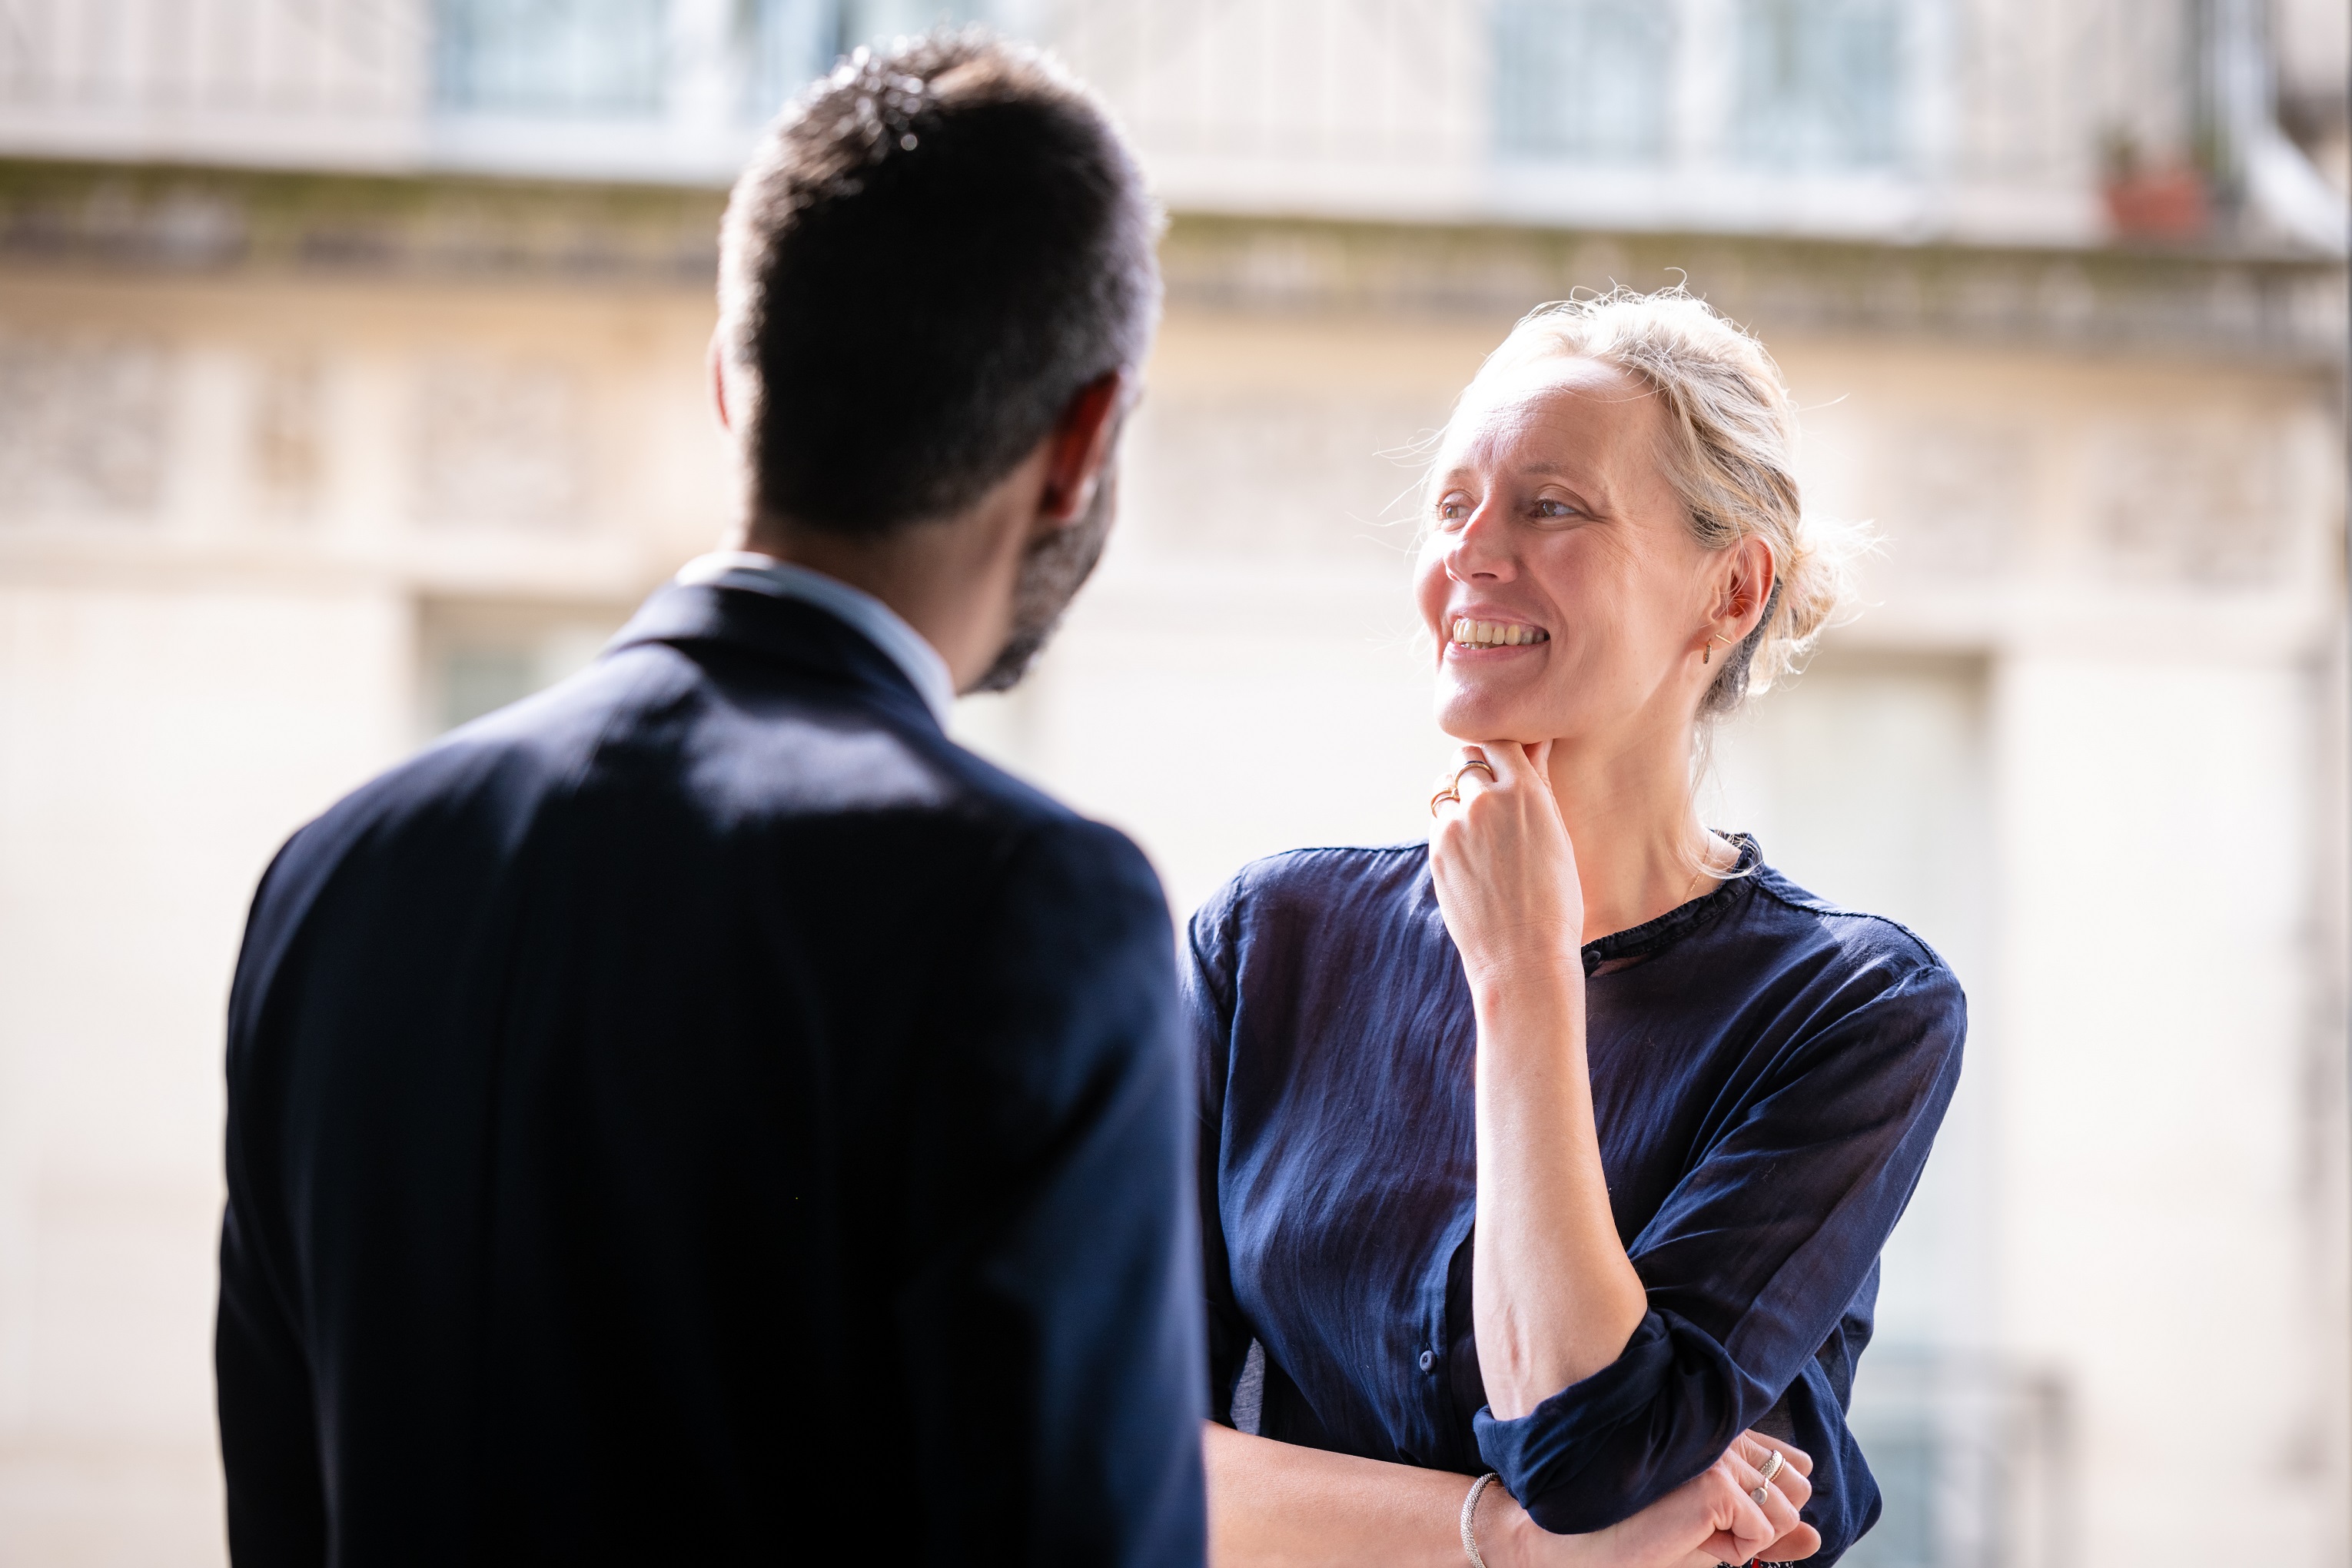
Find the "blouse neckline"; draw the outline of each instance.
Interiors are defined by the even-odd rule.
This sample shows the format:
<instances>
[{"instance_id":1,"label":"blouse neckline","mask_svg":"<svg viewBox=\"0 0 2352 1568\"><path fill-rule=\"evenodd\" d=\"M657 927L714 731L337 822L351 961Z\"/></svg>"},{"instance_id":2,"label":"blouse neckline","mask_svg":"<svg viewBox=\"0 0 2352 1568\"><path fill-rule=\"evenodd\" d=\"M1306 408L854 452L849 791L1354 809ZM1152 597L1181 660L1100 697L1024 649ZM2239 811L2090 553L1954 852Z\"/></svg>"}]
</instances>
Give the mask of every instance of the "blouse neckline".
<instances>
[{"instance_id":1,"label":"blouse neckline","mask_svg":"<svg viewBox=\"0 0 2352 1568\"><path fill-rule=\"evenodd\" d=\"M1602 936L1583 945L1580 952L1588 978L1605 967L1614 970L1650 958L1696 931L1742 895L1761 868L1760 848L1752 834L1719 834L1738 851L1735 865L1712 889L1643 923Z\"/></svg>"}]
</instances>

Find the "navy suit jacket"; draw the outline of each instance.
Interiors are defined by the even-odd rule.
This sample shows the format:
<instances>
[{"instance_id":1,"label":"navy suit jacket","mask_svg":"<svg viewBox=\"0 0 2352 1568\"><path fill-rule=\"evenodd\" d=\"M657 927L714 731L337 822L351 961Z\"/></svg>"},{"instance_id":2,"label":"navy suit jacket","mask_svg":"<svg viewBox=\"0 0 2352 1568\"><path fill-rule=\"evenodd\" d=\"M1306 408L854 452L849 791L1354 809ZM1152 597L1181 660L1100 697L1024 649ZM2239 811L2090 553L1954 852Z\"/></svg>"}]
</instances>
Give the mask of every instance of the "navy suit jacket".
<instances>
[{"instance_id":1,"label":"navy suit jacket","mask_svg":"<svg viewBox=\"0 0 2352 1568\"><path fill-rule=\"evenodd\" d=\"M824 610L740 589L694 585L658 592L591 670L455 734L341 802L285 846L257 893L229 1006L227 1173L215 1362L232 1552L239 1565L804 1561L821 1547L877 1561L1198 1564L1202 1555L1201 1289L1190 1191L1191 1096L1162 890L1139 851L952 744L895 664Z\"/></svg>"}]
</instances>

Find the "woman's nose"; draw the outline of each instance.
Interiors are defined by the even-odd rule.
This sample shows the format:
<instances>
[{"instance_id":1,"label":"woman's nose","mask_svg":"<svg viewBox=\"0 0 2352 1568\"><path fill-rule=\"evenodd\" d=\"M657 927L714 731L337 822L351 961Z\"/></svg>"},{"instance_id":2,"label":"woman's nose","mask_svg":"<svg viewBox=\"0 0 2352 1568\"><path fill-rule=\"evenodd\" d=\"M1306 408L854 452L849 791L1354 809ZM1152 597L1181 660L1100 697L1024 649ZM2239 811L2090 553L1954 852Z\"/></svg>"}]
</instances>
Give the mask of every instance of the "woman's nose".
<instances>
[{"instance_id":1,"label":"woman's nose","mask_svg":"<svg viewBox=\"0 0 2352 1568\"><path fill-rule=\"evenodd\" d=\"M1478 507L1452 539L1445 555L1446 573L1456 581L1506 581L1515 575L1515 563L1510 555L1507 528L1497 509L1490 504Z\"/></svg>"}]
</instances>

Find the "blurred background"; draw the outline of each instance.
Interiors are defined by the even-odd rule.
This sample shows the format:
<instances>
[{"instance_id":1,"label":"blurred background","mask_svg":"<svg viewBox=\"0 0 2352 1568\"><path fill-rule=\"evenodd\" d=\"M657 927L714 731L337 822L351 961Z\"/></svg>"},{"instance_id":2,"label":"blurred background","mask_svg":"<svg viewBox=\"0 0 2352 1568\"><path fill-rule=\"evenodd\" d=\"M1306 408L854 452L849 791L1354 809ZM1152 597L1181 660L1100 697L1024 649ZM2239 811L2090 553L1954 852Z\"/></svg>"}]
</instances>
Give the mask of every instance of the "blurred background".
<instances>
[{"instance_id":1,"label":"blurred background","mask_svg":"<svg viewBox=\"0 0 2352 1568\"><path fill-rule=\"evenodd\" d=\"M1882 1568L2352 1562L2352 1217L2347 1217L2345 462L2348 14L2342 0L0 0L0 1562L207 1565L224 1559L209 1379L225 994L247 897L274 846L340 793L447 729L580 667L643 595L719 534L729 500L702 369L722 191L762 119L845 47L959 18L1049 44L1115 105L1170 205L1168 316L1127 455L1125 518L1098 579L1031 683L959 715L971 742L1139 838L1183 912L1247 858L1292 845L1412 837L1440 756L1406 588L1416 447L1519 312L1573 289L1687 283L1766 337L1807 408L1809 503L1880 530L1862 607L1799 680L1718 737L1706 809L1822 895L1907 920L1953 960L1973 1003L1968 1073L1924 1187L1894 1245L1853 1416L1888 1496L1885 1521L1849 1562Z\"/></svg>"}]
</instances>

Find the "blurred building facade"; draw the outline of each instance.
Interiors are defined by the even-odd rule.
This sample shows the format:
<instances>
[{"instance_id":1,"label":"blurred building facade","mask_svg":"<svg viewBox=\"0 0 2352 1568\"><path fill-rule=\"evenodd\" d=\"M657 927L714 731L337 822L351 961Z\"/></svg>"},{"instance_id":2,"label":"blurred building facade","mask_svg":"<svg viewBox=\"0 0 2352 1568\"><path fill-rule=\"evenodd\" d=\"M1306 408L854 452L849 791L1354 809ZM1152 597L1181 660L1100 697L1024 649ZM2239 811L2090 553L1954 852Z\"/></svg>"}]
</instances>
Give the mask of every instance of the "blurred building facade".
<instances>
[{"instance_id":1,"label":"blurred building facade","mask_svg":"<svg viewBox=\"0 0 2352 1568\"><path fill-rule=\"evenodd\" d=\"M1106 91L1171 203L1169 313L1126 461L1124 521L1099 579L1029 686L959 715L972 742L1140 838L1184 910L1249 856L1299 844L1413 837L1441 752L1406 593L1416 455L1462 384L1522 310L1576 289L1687 282L1765 336L1807 407L1809 505L1878 527L1862 607L1801 679L1717 737L1707 812L1823 896L1906 919L1954 961L1973 1001L1968 1078L1927 1182L1892 1249L1854 1417L1890 1500L1858 1565L2340 1564L2352 1558L2352 1233L2346 1193L2345 12L2303 0L0 0L0 1560L47 1563L215 1563L223 1557L207 1362L218 1166L220 1016L246 898L274 845L341 791L450 726L576 668L648 589L716 537L730 501L702 372L720 192L762 116L843 48L949 16L1045 41Z\"/></svg>"}]
</instances>

